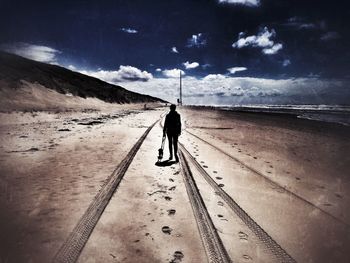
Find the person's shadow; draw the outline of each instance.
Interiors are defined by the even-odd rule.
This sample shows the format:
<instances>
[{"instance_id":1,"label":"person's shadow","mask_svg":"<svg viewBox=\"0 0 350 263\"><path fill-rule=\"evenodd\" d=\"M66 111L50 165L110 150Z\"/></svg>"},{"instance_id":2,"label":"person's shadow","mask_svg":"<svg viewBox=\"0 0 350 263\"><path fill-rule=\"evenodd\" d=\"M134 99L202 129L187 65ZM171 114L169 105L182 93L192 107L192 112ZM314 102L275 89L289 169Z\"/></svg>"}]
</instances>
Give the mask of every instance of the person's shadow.
<instances>
[{"instance_id":1,"label":"person's shadow","mask_svg":"<svg viewBox=\"0 0 350 263\"><path fill-rule=\"evenodd\" d=\"M177 163L176 161L166 160L164 161L158 161L154 164L157 166L163 167L167 166L171 166L173 164Z\"/></svg>"}]
</instances>

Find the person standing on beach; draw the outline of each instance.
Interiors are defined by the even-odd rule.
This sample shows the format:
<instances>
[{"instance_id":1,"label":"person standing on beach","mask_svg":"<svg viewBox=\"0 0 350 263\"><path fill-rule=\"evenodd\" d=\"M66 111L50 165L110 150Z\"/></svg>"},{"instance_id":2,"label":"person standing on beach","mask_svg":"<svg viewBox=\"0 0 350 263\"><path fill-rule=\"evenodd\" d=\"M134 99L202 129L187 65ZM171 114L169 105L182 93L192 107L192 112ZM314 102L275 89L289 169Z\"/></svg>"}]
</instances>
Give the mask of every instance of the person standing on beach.
<instances>
[{"instance_id":1,"label":"person standing on beach","mask_svg":"<svg viewBox=\"0 0 350 263\"><path fill-rule=\"evenodd\" d=\"M170 111L166 116L163 131L163 136L167 135L169 144L169 149L170 155L169 160L173 160L173 146L174 148L174 153L176 162L180 161L179 160L177 152L178 150L178 137L181 133L181 119L180 115L176 110L176 105L172 104L170 107Z\"/></svg>"}]
</instances>

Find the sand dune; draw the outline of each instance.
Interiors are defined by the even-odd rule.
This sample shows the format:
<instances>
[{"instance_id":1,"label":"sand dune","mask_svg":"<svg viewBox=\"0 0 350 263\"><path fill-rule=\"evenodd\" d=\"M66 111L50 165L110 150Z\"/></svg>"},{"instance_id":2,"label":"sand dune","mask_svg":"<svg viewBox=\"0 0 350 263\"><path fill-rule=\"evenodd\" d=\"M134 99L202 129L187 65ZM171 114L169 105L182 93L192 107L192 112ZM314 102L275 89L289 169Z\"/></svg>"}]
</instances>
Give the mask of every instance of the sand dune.
<instances>
[{"instance_id":1,"label":"sand dune","mask_svg":"<svg viewBox=\"0 0 350 263\"><path fill-rule=\"evenodd\" d=\"M19 111L59 111L57 112L66 111L100 111L98 110L109 111L118 108L118 104L107 103L97 98L84 98L70 94L63 94L45 87L37 83L30 83L21 79L19 89L12 89L5 86L7 84L0 85L0 111L4 112ZM153 107L162 104L155 102L141 104L140 104Z\"/></svg>"},{"instance_id":2,"label":"sand dune","mask_svg":"<svg viewBox=\"0 0 350 263\"><path fill-rule=\"evenodd\" d=\"M122 104L127 103L154 103L165 102L160 99L146 95L140 94L127 90L120 86L113 85L92 77L68 70L59 66L39 62L31 60L15 55L0 51L0 111L23 110L56 110L77 108L79 109L88 107L93 109L110 107L110 103Z\"/></svg>"}]
</instances>

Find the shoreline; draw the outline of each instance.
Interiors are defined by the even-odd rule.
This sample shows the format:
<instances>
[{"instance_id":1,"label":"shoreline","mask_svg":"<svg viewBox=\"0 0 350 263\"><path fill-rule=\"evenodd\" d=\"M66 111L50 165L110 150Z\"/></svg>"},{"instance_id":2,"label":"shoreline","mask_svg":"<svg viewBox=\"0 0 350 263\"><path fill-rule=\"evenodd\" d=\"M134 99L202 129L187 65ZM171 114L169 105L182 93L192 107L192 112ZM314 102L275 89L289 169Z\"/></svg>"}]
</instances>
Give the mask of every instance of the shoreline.
<instances>
[{"instance_id":1,"label":"shoreline","mask_svg":"<svg viewBox=\"0 0 350 263\"><path fill-rule=\"evenodd\" d=\"M343 126L350 126L350 111L344 110L345 111L340 110L316 109L291 109L285 108L281 109L275 108L267 108L263 107L259 108L255 107L241 107L203 106L198 106L193 105L189 106L183 106L192 109L208 109L240 113L252 113L262 115L276 116L297 118L302 119L319 122L337 124Z\"/></svg>"}]
</instances>

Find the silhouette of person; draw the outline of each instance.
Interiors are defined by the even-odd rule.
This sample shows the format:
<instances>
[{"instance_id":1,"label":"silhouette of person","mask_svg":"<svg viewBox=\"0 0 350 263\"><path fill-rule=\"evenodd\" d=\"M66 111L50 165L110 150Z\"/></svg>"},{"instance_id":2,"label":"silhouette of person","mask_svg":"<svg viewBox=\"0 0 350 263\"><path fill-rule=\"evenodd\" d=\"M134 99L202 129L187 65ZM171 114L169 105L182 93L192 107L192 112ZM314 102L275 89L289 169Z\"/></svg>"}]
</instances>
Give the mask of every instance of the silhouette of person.
<instances>
[{"instance_id":1,"label":"silhouette of person","mask_svg":"<svg viewBox=\"0 0 350 263\"><path fill-rule=\"evenodd\" d=\"M177 153L178 149L178 137L181 133L181 119L180 115L176 110L176 105L172 104L170 107L170 111L166 116L163 131L163 136L167 135L169 144L169 149L170 155L169 160L173 160L173 145L174 147L174 153L176 162L180 161L179 160Z\"/></svg>"}]
</instances>

